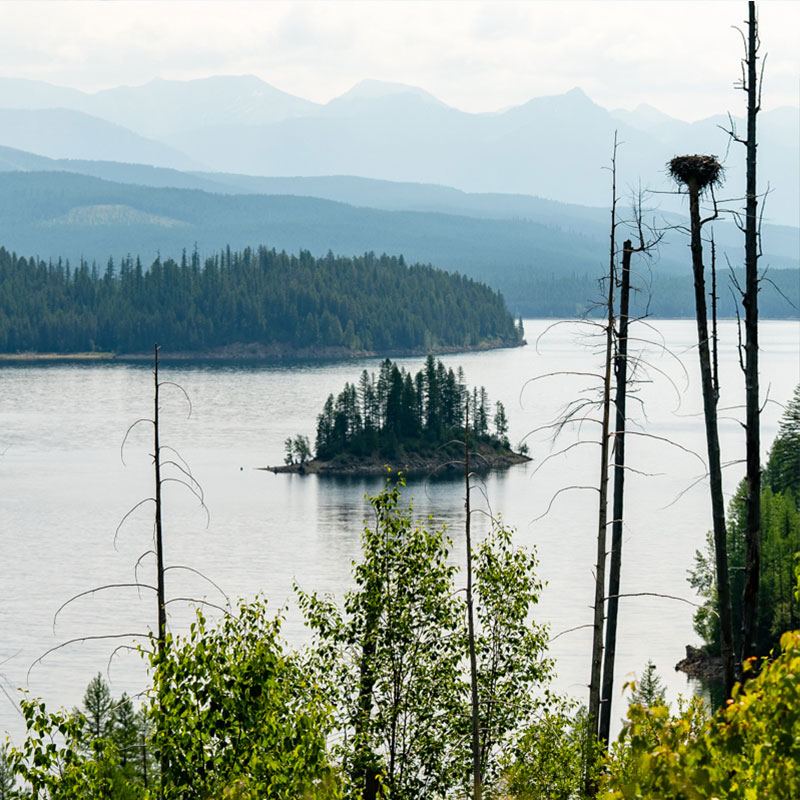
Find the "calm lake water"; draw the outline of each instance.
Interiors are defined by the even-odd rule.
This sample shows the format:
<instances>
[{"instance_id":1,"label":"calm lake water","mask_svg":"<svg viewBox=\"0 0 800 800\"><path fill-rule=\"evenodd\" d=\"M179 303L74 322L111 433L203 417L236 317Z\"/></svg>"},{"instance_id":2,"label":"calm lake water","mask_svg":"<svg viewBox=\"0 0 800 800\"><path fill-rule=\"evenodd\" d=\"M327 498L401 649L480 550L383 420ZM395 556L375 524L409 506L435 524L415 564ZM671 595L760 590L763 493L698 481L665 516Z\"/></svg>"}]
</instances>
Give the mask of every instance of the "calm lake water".
<instances>
[{"instance_id":1,"label":"calm lake water","mask_svg":"<svg viewBox=\"0 0 800 800\"><path fill-rule=\"evenodd\" d=\"M152 594L124 588L82 597L53 618L60 605L74 594L107 583L133 581L136 559L152 546L152 516L147 506L134 513L113 540L118 522L133 505L151 494L150 428L135 427L120 460L120 444L129 424L152 413L152 373L149 364L51 364L0 366L0 533L2 540L0 615L0 674L6 698L0 697L0 728L18 740L24 726L14 704L21 686L54 706L79 704L90 677L102 670L115 694L140 692L148 685L145 667L136 652L113 650L122 640L88 641L55 651L29 669L48 649L74 637L147 632L156 617ZM202 571L232 597L264 594L276 610L288 604L284 633L289 642L301 644L307 635L292 599L292 583L341 596L350 585L351 562L358 557L366 494L380 490L382 479L336 479L268 473L256 467L282 463L284 438L301 432L313 439L316 417L326 397L365 369L378 370L379 359L322 364L256 365L163 364L162 378L180 383L194 404L190 418L181 392L164 388L162 442L179 450L204 488L211 523L185 489L174 483L165 486L165 541L168 561ZM628 437L628 463L638 471L628 475L623 592L659 592L695 601L685 576L711 524L706 485L702 479L704 442L692 321L664 321L637 328L643 360L637 401L629 402L636 431L675 442L684 448L642 435ZM557 490L596 483L599 454L590 422L578 434L587 442L545 462L546 456L576 441L577 431L567 431L553 446L544 430L527 438L535 461L487 477L483 489L492 511L515 529L518 543L537 548L540 576L548 583L535 615L550 625L552 635L590 623L597 495L589 489ZM525 348L446 356L446 366L463 365L469 385L486 385L492 399L505 403L512 443L553 419L564 405L600 383L585 375L533 378L558 372L599 372L601 344L586 324L527 321ZM674 668L687 643L696 643L690 604L648 596L621 600L615 718L624 714L620 688L652 658L667 684L670 701L692 689ZM737 360L735 323L721 323L722 441L726 491L732 493L743 474L744 441L740 424L743 383ZM796 321L762 323L762 386L772 400L784 404L800 379L800 327ZM420 515L431 512L448 526L458 558L463 551L464 489L458 480L411 480L406 491ZM557 637L550 647L557 664L556 688L585 699L590 657L590 630L582 629ZM221 601L218 591L191 571L172 570L167 577L168 595ZM783 409L770 401L764 408L762 439L766 455ZM170 604L170 625L176 633L186 629L193 613L185 602ZM142 582L153 582L152 559L145 558L138 573ZM477 530L486 531L486 515L475 515ZM423 358L400 360L416 372Z\"/></svg>"}]
</instances>

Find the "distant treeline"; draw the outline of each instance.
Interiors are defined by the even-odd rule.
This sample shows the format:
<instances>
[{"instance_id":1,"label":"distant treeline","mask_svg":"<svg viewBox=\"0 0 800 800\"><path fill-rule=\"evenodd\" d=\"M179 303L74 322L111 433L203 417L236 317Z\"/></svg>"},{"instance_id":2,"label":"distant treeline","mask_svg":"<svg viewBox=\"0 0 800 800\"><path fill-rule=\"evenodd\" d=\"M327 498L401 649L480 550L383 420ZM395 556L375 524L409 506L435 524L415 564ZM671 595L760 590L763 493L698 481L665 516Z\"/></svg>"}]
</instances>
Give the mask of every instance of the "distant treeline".
<instances>
[{"instance_id":1,"label":"distant treeline","mask_svg":"<svg viewBox=\"0 0 800 800\"><path fill-rule=\"evenodd\" d=\"M502 275L497 272L476 275L480 279L497 285L507 299L512 312L530 318L558 318L604 314L602 293L605 285L597 276L587 273L526 270L514 267L506 270ZM645 314L657 319L694 319L694 288L689 266L685 276L660 272L656 263L652 268L634 275L630 311L638 317ZM762 319L792 319L800 317L800 269L768 269L759 292L759 314ZM717 272L718 317L731 318L743 313L738 293L730 278L731 273L727 267ZM742 286L744 278L741 269L732 273ZM706 280L710 291L710 276L707 269Z\"/></svg>"},{"instance_id":2,"label":"distant treeline","mask_svg":"<svg viewBox=\"0 0 800 800\"><path fill-rule=\"evenodd\" d=\"M328 256L317 259L305 250L296 255L261 247L233 253L229 248L202 263L197 252L178 261L157 259L146 269L138 258L127 257L117 264L111 259L103 270L84 262L73 268L67 263L21 258L0 247L0 352L77 352L94 350L127 353L148 351L156 340L169 351L202 351L234 344L282 345L290 349L339 348L387 353L473 347L488 343L519 344L522 335L498 293L470 279L419 265L406 265L403 258L371 253L352 258Z\"/></svg>"},{"instance_id":3,"label":"distant treeline","mask_svg":"<svg viewBox=\"0 0 800 800\"><path fill-rule=\"evenodd\" d=\"M462 438L468 408L471 436L509 449L507 418L502 403L497 402L492 412L485 387L468 389L462 369L447 369L442 362L429 355L423 368L414 375L387 358L382 362L378 376L364 369L357 383L348 383L335 399L330 394L317 420L316 443L316 458L326 461L343 454L365 456L378 452L384 455L395 455L401 448L417 452L438 447L454 437Z\"/></svg>"}]
</instances>

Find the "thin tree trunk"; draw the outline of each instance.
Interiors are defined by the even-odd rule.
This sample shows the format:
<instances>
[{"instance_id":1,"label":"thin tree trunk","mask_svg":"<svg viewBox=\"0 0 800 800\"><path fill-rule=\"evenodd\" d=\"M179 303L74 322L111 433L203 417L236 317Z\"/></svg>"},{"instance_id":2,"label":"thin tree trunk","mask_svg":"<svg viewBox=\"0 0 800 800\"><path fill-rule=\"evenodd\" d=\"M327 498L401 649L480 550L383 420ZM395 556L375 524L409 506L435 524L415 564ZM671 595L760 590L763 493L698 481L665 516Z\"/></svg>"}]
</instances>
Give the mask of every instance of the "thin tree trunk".
<instances>
[{"instance_id":1,"label":"thin tree trunk","mask_svg":"<svg viewBox=\"0 0 800 800\"><path fill-rule=\"evenodd\" d=\"M745 293L743 299L745 315L746 461L746 552L745 580L742 603L741 664L747 659L756 655L761 539L761 517L760 506L761 492L758 345L758 277L757 273L758 253L757 241L756 118L758 112L757 39L757 24L755 4L752 0L749 4L748 37L746 58L747 72L746 204L745 239Z\"/></svg>"},{"instance_id":2,"label":"thin tree trunk","mask_svg":"<svg viewBox=\"0 0 800 800\"><path fill-rule=\"evenodd\" d=\"M614 312L613 304L615 277L616 181L616 160L617 138L615 134L612 162L612 198L609 271L608 277L606 343L602 403L602 425L600 435L601 446L597 542L597 558L595 570L595 591L593 625L592 656L589 693L588 724L593 736L599 736L599 725L601 674L603 649L603 628L605 605L605 577L607 526L608 484L608 462L611 376L613 344ZM590 797L595 797L597 788L591 776L593 764L592 759L588 759L585 780L585 792Z\"/></svg>"},{"instance_id":3,"label":"thin tree trunk","mask_svg":"<svg viewBox=\"0 0 800 800\"><path fill-rule=\"evenodd\" d=\"M616 395L615 399L616 419L614 453L614 485L612 523L612 540L610 558L606 632L600 712L599 738L606 743L609 739L613 689L621 567L624 499L626 406L627 384L627 366L630 278L630 269L632 253L632 242L626 239L623 246L622 272L617 353L615 364Z\"/></svg>"},{"instance_id":4,"label":"thin tree trunk","mask_svg":"<svg viewBox=\"0 0 800 800\"><path fill-rule=\"evenodd\" d=\"M696 182L692 181L688 185L690 202L691 246L694 280L698 345L709 468L709 475L712 509L721 640L721 652L726 697L730 695L734 681L734 665L729 574L728 567L726 525L721 470L717 417L717 406L718 396L715 390L711 366L702 249L699 198L700 191Z\"/></svg>"},{"instance_id":5,"label":"thin tree trunk","mask_svg":"<svg viewBox=\"0 0 800 800\"><path fill-rule=\"evenodd\" d=\"M381 581L373 576L369 580L369 585L365 587L367 591L367 612L360 666L358 708L354 729L354 759L350 778L364 800L375 800L379 793L380 786L375 768L375 760L369 744L369 732L375 676L375 661L377 650L378 627L382 606L382 595L383 589Z\"/></svg>"},{"instance_id":6,"label":"thin tree trunk","mask_svg":"<svg viewBox=\"0 0 800 800\"><path fill-rule=\"evenodd\" d=\"M469 443L469 402L467 402L465 417L465 481L466 493L465 502L466 518L465 522L467 583L466 588L467 604L468 644L470 664L471 698L471 744L473 764L473 800L482 800L482 780L478 684L477 677L477 665L475 643L472 565L471 524L470 482Z\"/></svg>"},{"instance_id":7,"label":"thin tree trunk","mask_svg":"<svg viewBox=\"0 0 800 800\"><path fill-rule=\"evenodd\" d=\"M158 344L154 348L154 462L155 484L155 522L157 569L158 638L157 645L159 658L163 655L166 636L166 620L164 574L163 534L162 523L162 503L161 496L162 486L160 456L159 403L159 375Z\"/></svg>"},{"instance_id":8,"label":"thin tree trunk","mask_svg":"<svg viewBox=\"0 0 800 800\"><path fill-rule=\"evenodd\" d=\"M166 621L162 513L162 486L160 456L159 385L159 362L158 355L159 347L157 342L154 346L154 415L153 419L154 435L155 521L155 538L157 566L157 606L158 624L156 669L160 670L166 643ZM159 762L161 779L159 793L162 800L164 796L164 781L168 771L166 761L163 755L159 752ZM164 689L157 680L159 687L158 694L159 719L156 724L163 725L164 714L161 693Z\"/></svg>"}]
</instances>

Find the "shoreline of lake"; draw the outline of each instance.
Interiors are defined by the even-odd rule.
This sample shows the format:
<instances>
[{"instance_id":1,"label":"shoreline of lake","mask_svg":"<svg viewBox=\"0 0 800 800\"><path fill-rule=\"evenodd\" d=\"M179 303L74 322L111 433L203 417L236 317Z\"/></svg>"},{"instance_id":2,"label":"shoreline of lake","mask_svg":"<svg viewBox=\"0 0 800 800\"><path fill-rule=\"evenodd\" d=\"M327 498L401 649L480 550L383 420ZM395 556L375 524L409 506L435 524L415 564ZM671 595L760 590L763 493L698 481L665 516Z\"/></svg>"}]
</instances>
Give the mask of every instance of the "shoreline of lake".
<instances>
[{"instance_id":1,"label":"shoreline of lake","mask_svg":"<svg viewBox=\"0 0 800 800\"><path fill-rule=\"evenodd\" d=\"M274 466L256 467L257 470L271 472L275 474L291 474L344 475L358 477L368 477L386 475L388 471L396 474L401 472L405 475L450 474L463 471L463 461L443 460L442 453L432 456L410 453L390 459L375 456L365 457L349 456L328 461L313 459L303 464L296 463ZM500 453L488 450L472 453L475 457L470 466L470 471L476 473L484 473L495 470L507 469L513 466L531 461L530 457L510 450Z\"/></svg>"},{"instance_id":2,"label":"shoreline of lake","mask_svg":"<svg viewBox=\"0 0 800 800\"><path fill-rule=\"evenodd\" d=\"M354 360L366 358L402 358L424 356L430 353L436 355L476 352L523 347L527 343L524 339L519 342L508 342L497 340L486 341L474 346L448 346L426 350L421 349L376 351L364 350L353 350L337 346L296 347L283 343L235 343L212 349L188 351L173 351L159 347L159 360L164 362L175 361L211 361L215 362L234 361L277 363L285 360L300 361ZM150 361L153 357L152 351L136 353L116 353L108 351L64 353L30 351L15 353L0 353L0 362L25 363L56 361L92 361L104 363Z\"/></svg>"}]
</instances>

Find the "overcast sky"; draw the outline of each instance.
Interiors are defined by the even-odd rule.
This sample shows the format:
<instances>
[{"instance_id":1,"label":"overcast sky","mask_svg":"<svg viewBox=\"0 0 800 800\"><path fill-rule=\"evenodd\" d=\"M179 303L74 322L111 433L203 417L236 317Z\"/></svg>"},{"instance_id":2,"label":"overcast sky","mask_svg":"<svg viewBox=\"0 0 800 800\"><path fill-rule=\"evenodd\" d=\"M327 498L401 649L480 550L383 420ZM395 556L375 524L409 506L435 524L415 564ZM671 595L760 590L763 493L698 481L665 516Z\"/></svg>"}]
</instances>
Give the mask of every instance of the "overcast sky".
<instances>
[{"instance_id":1,"label":"overcast sky","mask_svg":"<svg viewBox=\"0 0 800 800\"><path fill-rule=\"evenodd\" d=\"M421 86L447 103L468 111L492 111L579 86L605 108L629 108L646 102L680 119L692 120L727 111L742 113L745 96L732 88L738 75L742 41L732 26L743 24L746 1L638 0L626 2L523 0L516 2L483 2L407 0L225 2L142 0L50 0L0 1L0 76L32 78L91 91L122 84L137 85L158 77L182 80L218 74L252 74L285 91L324 103L366 77ZM800 105L800 1L768 0L759 4L763 51L768 54L763 106Z\"/></svg>"}]
</instances>

